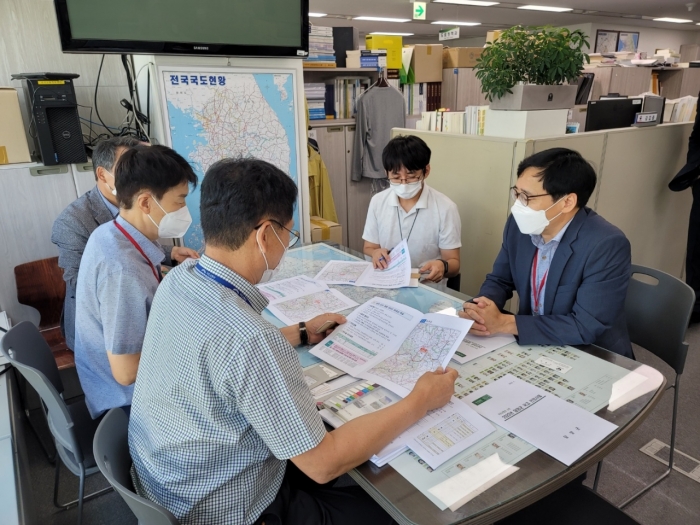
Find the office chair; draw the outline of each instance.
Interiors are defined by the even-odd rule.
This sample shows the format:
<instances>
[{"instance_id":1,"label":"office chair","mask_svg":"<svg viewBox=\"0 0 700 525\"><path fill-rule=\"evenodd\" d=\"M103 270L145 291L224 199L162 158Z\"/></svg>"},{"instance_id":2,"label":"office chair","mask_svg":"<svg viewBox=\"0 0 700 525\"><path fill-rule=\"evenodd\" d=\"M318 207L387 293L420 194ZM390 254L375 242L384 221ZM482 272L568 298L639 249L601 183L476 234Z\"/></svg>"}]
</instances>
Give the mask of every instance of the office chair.
<instances>
[{"instance_id":1,"label":"office chair","mask_svg":"<svg viewBox=\"0 0 700 525\"><path fill-rule=\"evenodd\" d=\"M660 358L675 370L676 375L675 380L667 389L674 388L669 461L668 468L662 475L620 504L619 508L625 507L670 475L673 469L675 448L680 379L684 369L689 345L684 340L689 321L695 302L695 294L693 289L681 280L658 270L632 264L632 273L626 299L625 310L630 340ZM658 282L651 284L635 279L633 275L642 275L650 277ZM602 465L602 461L598 465L594 485L596 491Z\"/></svg>"},{"instance_id":2,"label":"office chair","mask_svg":"<svg viewBox=\"0 0 700 525\"><path fill-rule=\"evenodd\" d=\"M113 487L108 487L85 496L84 491L85 478L99 472L92 454L92 442L98 423L92 419L83 399L67 406L62 397L64 389L55 360L48 345L35 325L25 321L11 328L0 341L0 351L38 393L47 412L47 419L57 452L63 463L70 471L80 479L78 499L60 505L58 501L60 462L56 461L54 496L54 503L57 508L68 509L78 504L78 525L82 523L82 510L84 502L111 491Z\"/></svg>"},{"instance_id":3,"label":"office chair","mask_svg":"<svg viewBox=\"0 0 700 525\"><path fill-rule=\"evenodd\" d=\"M128 446L128 419L124 411L120 408L116 408L109 411L101 421L95 434L93 445L93 453L100 471L128 505L140 523L152 525L179 525L178 521L168 510L157 504L137 495L133 488L130 473L132 463Z\"/></svg>"}]
</instances>

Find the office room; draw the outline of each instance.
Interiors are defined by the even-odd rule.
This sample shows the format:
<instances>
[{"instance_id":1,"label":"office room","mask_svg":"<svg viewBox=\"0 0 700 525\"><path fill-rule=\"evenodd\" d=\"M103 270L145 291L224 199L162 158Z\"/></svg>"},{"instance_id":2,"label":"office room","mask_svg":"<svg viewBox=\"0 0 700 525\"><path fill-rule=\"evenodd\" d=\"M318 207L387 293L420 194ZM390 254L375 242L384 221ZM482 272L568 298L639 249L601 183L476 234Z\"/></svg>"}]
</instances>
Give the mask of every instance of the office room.
<instances>
[{"instance_id":1,"label":"office room","mask_svg":"<svg viewBox=\"0 0 700 525\"><path fill-rule=\"evenodd\" d=\"M687 524L700 522L700 356L700 5L682 0L538 0L532 3L465 0L228 0L120 0L0 0L0 524L5 525L131 524L181 525L472 525Z\"/></svg>"}]
</instances>

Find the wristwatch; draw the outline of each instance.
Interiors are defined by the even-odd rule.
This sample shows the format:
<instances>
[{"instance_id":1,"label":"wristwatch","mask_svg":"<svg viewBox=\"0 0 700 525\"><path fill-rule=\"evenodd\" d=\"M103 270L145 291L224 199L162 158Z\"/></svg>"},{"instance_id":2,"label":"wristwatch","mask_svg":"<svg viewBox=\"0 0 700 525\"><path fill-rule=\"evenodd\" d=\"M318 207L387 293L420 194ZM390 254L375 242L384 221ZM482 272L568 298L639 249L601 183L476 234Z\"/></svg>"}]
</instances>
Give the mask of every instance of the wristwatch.
<instances>
[{"instance_id":1,"label":"wristwatch","mask_svg":"<svg viewBox=\"0 0 700 525\"><path fill-rule=\"evenodd\" d=\"M299 322L300 340L302 345L308 345L309 341L308 334L305 322Z\"/></svg>"},{"instance_id":2,"label":"wristwatch","mask_svg":"<svg viewBox=\"0 0 700 525\"><path fill-rule=\"evenodd\" d=\"M449 265L447 261L441 259L437 259L444 264L444 272L443 277L445 277L449 270Z\"/></svg>"}]
</instances>

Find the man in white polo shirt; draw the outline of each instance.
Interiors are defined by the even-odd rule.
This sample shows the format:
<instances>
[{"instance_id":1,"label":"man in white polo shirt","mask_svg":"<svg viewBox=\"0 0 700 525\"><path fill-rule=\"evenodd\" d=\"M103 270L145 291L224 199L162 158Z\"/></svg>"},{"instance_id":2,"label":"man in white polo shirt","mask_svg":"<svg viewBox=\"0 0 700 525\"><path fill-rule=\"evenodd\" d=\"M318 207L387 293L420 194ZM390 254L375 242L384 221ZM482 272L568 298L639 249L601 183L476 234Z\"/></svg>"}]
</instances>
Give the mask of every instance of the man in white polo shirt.
<instances>
[{"instance_id":1,"label":"man in white polo shirt","mask_svg":"<svg viewBox=\"0 0 700 525\"><path fill-rule=\"evenodd\" d=\"M445 195L429 187L425 182L430 173L431 150L423 140L414 136L397 136L389 142L383 152L383 162L391 187L372 197L363 234L365 255L371 256L375 268L386 268L389 262L389 251L406 238L411 258L412 267L420 269L424 281L439 283L444 279L457 275L460 269L461 222L457 206Z\"/></svg>"}]
</instances>

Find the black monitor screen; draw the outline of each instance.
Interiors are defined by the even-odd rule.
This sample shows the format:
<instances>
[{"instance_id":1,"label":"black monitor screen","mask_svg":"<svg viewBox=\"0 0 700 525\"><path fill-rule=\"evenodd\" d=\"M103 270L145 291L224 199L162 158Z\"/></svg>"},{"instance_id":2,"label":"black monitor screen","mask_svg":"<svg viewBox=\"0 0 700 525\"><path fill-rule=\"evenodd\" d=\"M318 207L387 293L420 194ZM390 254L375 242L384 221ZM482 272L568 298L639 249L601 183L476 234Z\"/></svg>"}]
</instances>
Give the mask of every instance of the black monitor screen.
<instances>
[{"instance_id":1,"label":"black monitor screen","mask_svg":"<svg viewBox=\"0 0 700 525\"><path fill-rule=\"evenodd\" d=\"M588 102L585 131L593 131L629 127L634 124L636 113L642 112L642 98L610 98L612 99L592 101Z\"/></svg>"},{"instance_id":2,"label":"black monitor screen","mask_svg":"<svg viewBox=\"0 0 700 525\"><path fill-rule=\"evenodd\" d=\"M218 54L301 56L308 46L308 0L59 0L55 0L64 51L131 52L157 53Z\"/></svg>"}]
</instances>

